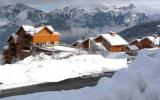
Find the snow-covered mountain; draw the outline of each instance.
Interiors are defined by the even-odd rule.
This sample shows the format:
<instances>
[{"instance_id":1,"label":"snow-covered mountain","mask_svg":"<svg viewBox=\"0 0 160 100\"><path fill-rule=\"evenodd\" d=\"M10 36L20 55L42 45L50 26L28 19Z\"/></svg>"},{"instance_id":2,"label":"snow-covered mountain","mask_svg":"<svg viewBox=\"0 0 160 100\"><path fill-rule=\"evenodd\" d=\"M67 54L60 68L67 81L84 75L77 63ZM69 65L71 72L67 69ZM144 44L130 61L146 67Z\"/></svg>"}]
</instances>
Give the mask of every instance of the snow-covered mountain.
<instances>
[{"instance_id":1,"label":"snow-covered mountain","mask_svg":"<svg viewBox=\"0 0 160 100\"><path fill-rule=\"evenodd\" d=\"M72 8L66 7L62 9L57 9L53 11L48 14L47 15L48 20L49 22L47 23L53 24L55 20L58 20L65 21L63 22L69 26L68 28L69 30L69 27L84 27L93 28L109 26L114 26L112 25L118 26L116 25L125 26L131 26L135 24L141 23L147 20L147 16L143 13L137 13L132 9L134 9L134 5L130 4L132 5L121 7L116 7L110 6L112 7L104 6L96 6L93 10L89 11L86 10L81 8ZM61 30L61 27L57 27L58 29L60 28Z\"/></svg>"},{"instance_id":2,"label":"snow-covered mountain","mask_svg":"<svg viewBox=\"0 0 160 100\"><path fill-rule=\"evenodd\" d=\"M111 30L118 31L133 26L133 25L143 23L150 20L150 16L147 16L145 13L141 12L136 12L135 9L137 7L132 4L125 6L118 7L114 6L103 6L99 5L94 7L94 9L90 10L82 9L84 8L70 7L66 7L62 9L56 9L48 13L46 13L38 9L32 8L23 4L16 4L14 5L10 5L1 7L0 10L0 49L5 45L4 41L5 42L9 34L16 32L17 28L22 24L41 25L42 23L45 24L51 24L55 29L56 30L61 32L62 33L62 37L65 42L71 42L83 35L89 34L90 35L106 32Z\"/></svg>"}]
</instances>

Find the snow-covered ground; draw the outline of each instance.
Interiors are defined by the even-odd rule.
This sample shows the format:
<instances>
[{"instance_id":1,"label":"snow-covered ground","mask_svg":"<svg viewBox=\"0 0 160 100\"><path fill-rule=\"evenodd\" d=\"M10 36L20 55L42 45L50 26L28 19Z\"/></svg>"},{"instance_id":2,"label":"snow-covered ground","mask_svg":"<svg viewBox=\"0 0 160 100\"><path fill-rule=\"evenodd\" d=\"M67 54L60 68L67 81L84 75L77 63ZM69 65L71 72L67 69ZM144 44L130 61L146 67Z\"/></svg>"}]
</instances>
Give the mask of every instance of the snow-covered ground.
<instances>
[{"instance_id":1,"label":"snow-covered ground","mask_svg":"<svg viewBox=\"0 0 160 100\"><path fill-rule=\"evenodd\" d=\"M159 87L160 81L160 60L159 62L160 56L160 52L158 51L152 56L148 56L148 52L145 51L147 50L142 50L133 62L129 65L128 69L123 69L118 72L111 78L106 78L108 77L101 78L96 87L86 87L81 89L75 90L63 91L47 92L43 92L31 94L26 95L3 98L3 100L52 100L50 99L59 100L160 100L160 85ZM95 60L102 60L102 58L97 56L96 58L98 58ZM84 59L78 60L82 62L85 63ZM115 66L118 62L113 64L114 61L111 63ZM96 61L92 60L94 59L90 59L92 63ZM84 54L82 57L88 58ZM96 56L93 55L89 57L95 58L94 57ZM98 66L101 66L100 62ZM77 56L76 59L73 60L77 60ZM95 63L92 65L96 65ZM86 68L85 64L83 64ZM90 69L92 70L92 66Z\"/></svg>"},{"instance_id":2,"label":"snow-covered ground","mask_svg":"<svg viewBox=\"0 0 160 100\"><path fill-rule=\"evenodd\" d=\"M127 58L127 54L126 56L125 52L109 52L106 57L106 58L111 59L123 59Z\"/></svg>"},{"instance_id":3,"label":"snow-covered ground","mask_svg":"<svg viewBox=\"0 0 160 100\"><path fill-rule=\"evenodd\" d=\"M66 52L79 53L87 53L87 52L81 49L82 50L75 48L64 46L53 46L51 47L44 47L43 49L51 51L55 51L56 50Z\"/></svg>"},{"instance_id":4,"label":"snow-covered ground","mask_svg":"<svg viewBox=\"0 0 160 100\"><path fill-rule=\"evenodd\" d=\"M104 58L100 55L89 55L85 54L81 55L74 55L67 59L57 60L53 59L53 57L42 54L40 54L35 57L31 56L15 64L11 64L1 65L0 68L0 82L4 84L2 84L0 85L0 89L5 89L23 86L41 83L48 82L56 82L64 80L69 78L73 78L85 75L92 75L104 72L105 71L116 71L123 68L127 68L128 67L127 63L127 59L112 59ZM58 56L64 56L67 54L62 53Z\"/></svg>"}]
</instances>

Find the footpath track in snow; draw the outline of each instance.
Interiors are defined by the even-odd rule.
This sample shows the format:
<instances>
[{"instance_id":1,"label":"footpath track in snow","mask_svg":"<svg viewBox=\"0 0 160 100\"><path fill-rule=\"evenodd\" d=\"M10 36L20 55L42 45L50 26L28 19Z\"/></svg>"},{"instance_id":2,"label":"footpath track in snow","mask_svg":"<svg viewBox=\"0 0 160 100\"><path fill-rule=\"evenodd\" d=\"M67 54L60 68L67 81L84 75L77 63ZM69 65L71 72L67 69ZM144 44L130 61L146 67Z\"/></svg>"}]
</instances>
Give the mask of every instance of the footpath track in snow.
<instances>
[{"instance_id":1,"label":"footpath track in snow","mask_svg":"<svg viewBox=\"0 0 160 100\"><path fill-rule=\"evenodd\" d=\"M107 72L101 75L91 76L76 77L78 78L67 79L59 82L51 82L38 84L34 85L26 86L15 88L3 90L0 90L0 98L12 96L18 95L22 95L29 94L37 92L54 91L68 90L75 89L79 89L83 87L90 86L95 86L101 77L112 77L112 75L116 72Z\"/></svg>"}]
</instances>

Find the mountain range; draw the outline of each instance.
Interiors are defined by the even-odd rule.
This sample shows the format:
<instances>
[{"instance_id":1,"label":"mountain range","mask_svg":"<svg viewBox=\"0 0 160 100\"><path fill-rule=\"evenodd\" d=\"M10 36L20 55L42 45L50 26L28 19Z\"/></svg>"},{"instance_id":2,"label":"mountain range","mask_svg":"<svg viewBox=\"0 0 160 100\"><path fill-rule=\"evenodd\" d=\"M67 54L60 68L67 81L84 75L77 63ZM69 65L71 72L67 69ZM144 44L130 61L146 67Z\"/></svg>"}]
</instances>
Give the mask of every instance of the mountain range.
<instances>
[{"instance_id":1,"label":"mountain range","mask_svg":"<svg viewBox=\"0 0 160 100\"><path fill-rule=\"evenodd\" d=\"M34 8L28 6L23 4L16 4L12 5L9 5L1 7L0 8L0 51L5 44L6 46L6 41L8 37L11 33L15 33L19 26L23 24L36 25L34 26L46 25L51 24L54 28L54 29L62 34L62 42L66 43L70 43L76 40L76 39L83 38L88 36L92 36L96 34L104 33L110 31L110 30L118 32L120 31L124 32L126 31L122 31L122 30L130 28L135 25L144 23L152 21L153 17L148 15L144 12L139 12L135 10L136 6L132 4L131 4L124 6L119 7L113 6L104 6L100 5L96 6L91 10L87 10L83 8L75 7L65 7L61 9L55 9L52 11L47 13L41 10ZM129 37L130 34L124 33L121 35Z\"/></svg>"}]
</instances>

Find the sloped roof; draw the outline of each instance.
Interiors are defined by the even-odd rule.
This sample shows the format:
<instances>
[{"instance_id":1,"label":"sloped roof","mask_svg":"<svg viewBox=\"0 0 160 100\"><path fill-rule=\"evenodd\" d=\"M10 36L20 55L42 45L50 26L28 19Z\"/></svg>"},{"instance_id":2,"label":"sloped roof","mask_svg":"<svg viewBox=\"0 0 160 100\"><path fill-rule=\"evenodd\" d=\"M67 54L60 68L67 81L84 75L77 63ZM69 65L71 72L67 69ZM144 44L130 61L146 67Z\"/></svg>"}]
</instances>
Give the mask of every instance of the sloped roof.
<instances>
[{"instance_id":1,"label":"sloped roof","mask_svg":"<svg viewBox=\"0 0 160 100\"><path fill-rule=\"evenodd\" d=\"M22 27L26 32L29 31L33 30L34 28L34 26L26 25L22 25Z\"/></svg>"},{"instance_id":2,"label":"sloped roof","mask_svg":"<svg viewBox=\"0 0 160 100\"><path fill-rule=\"evenodd\" d=\"M15 44L17 42L18 38L18 36L14 33L12 33L7 40L8 42L11 36L12 37L13 37Z\"/></svg>"},{"instance_id":3,"label":"sloped roof","mask_svg":"<svg viewBox=\"0 0 160 100\"><path fill-rule=\"evenodd\" d=\"M70 45L73 45L77 43L80 44L84 41L82 40L78 40L74 42Z\"/></svg>"},{"instance_id":4,"label":"sloped roof","mask_svg":"<svg viewBox=\"0 0 160 100\"><path fill-rule=\"evenodd\" d=\"M143 39L147 39L146 38L150 40L153 44L158 45L160 44L160 37L156 36L158 37L152 36L146 36L148 37L144 37Z\"/></svg>"},{"instance_id":5,"label":"sloped roof","mask_svg":"<svg viewBox=\"0 0 160 100\"><path fill-rule=\"evenodd\" d=\"M85 38L87 39L80 41L83 43L87 41L88 40L93 41L95 37L88 37L90 38Z\"/></svg>"},{"instance_id":6,"label":"sloped roof","mask_svg":"<svg viewBox=\"0 0 160 100\"><path fill-rule=\"evenodd\" d=\"M50 25L46 25L48 26L44 26L46 27L53 32L55 31L53 27Z\"/></svg>"},{"instance_id":7,"label":"sloped roof","mask_svg":"<svg viewBox=\"0 0 160 100\"><path fill-rule=\"evenodd\" d=\"M101 34L100 36L101 36L106 40L112 45L128 45L128 42L122 38L122 37L115 33L113 34L115 35L113 35L109 33L105 34Z\"/></svg>"},{"instance_id":8,"label":"sloped roof","mask_svg":"<svg viewBox=\"0 0 160 100\"><path fill-rule=\"evenodd\" d=\"M131 43L135 41L141 42L140 41L143 39L135 39L130 42Z\"/></svg>"},{"instance_id":9,"label":"sloped roof","mask_svg":"<svg viewBox=\"0 0 160 100\"><path fill-rule=\"evenodd\" d=\"M42 30L42 29L46 27L48 29L52 32L57 33L53 30L55 29L50 25L42 26L40 27L36 27L28 25L22 25L22 27L26 32L28 34L34 35L35 34Z\"/></svg>"}]
</instances>

